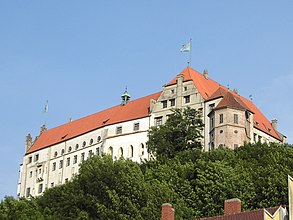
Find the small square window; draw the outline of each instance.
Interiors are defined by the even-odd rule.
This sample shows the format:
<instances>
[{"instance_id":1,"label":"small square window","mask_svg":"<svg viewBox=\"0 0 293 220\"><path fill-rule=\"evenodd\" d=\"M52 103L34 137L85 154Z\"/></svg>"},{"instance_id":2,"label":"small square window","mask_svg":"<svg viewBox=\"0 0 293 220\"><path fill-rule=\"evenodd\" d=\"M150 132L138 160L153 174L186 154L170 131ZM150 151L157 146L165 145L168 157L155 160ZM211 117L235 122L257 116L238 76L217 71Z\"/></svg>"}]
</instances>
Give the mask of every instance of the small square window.
<instances>
[{"instance_id":1,"label":"small square window","mask_svg":"<svg viewBox=\"0 0 293 220\"><path fill-rule=\"evenodd\" d=\"M133 131L134 129L134 131L138 131L139 129L139 123L134 123Z\"/></svg>"},{"instance_id":2,"label":"small square window","mask_svg":"<svg viewBox=\"0 0 293 220\"><path fill-rule=\"evenodd\" d=\"M162 118L164 117L158 117L156 118L155 119L155 125L158 126L162 125Z\"/></svg>"},{"instance_id":3,"label":"small square window","mask_svg":"<svg viewBox=\"0 0 293 220\"><path fill-rule=\"evenodd\" d=\"M190 95L186 96L184 96L184 103L190 103Z\"/></svg>"},{"instance_id":4,"label":"small square window","mask_svg":"<svg viewBox=\"0 0 293 220\"><path fill-rule=\"evenodd\" d=\"M175 106L175 99L170 99L170 106Z\"/></svg>"},{"instance_id":5,"label":"small square window","mask_svg":"<svg viewBox=\"0 0 293 220\"><path fill-rule=\"evenodd\" d=\"M116 126L116 134L122 134L122 126L118 126L117 128Z\"/></svg>"},{"instance_id":6,"label":"small square window","mask_svg":"<svg viewBox=\"0 0 293 220\"><path fill-rule=\"evenodd\" d=\"M184 89L184 91L187 91L187 86L185 86Z\"/></svg>"},{"instance_id":7,"label":"small square window","mask_svg":"<svg viewBox=\"0 0 293 220\"><path fill-rule=\"evenodd\" d=\"M162 108L167 108L167 100L163 100L165 101L162 101Z\"/></svg>"}]
</instances>

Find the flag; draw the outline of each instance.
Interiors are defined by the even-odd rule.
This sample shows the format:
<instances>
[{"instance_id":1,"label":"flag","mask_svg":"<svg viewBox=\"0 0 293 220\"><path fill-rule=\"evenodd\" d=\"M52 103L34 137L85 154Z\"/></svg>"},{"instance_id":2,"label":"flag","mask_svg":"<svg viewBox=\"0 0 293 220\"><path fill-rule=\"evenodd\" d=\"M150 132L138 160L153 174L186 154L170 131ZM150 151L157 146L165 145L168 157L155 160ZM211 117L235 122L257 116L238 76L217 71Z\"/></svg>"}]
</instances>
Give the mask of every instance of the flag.
<instances>
[{"instance_id":1,"label":"flag","mask_svg":"<svg viewBox=\"0 0 293 220\"><path fill-rule=\"evenodd\" d=\"M191 48L191 43L189 42L183 45L182 46L180 50L182 52L189 52Z\"/></svg>"},{"instance_id":2,"label":"flag","mask_svg":"<svg viewBox=\"0 0 293 220\"><path fill-rule=\"evenodd\" d=\"M48 101L47 101L45 106L44 109L44 113L47 113L48 111Z\"/></svg>"}]
</instances>

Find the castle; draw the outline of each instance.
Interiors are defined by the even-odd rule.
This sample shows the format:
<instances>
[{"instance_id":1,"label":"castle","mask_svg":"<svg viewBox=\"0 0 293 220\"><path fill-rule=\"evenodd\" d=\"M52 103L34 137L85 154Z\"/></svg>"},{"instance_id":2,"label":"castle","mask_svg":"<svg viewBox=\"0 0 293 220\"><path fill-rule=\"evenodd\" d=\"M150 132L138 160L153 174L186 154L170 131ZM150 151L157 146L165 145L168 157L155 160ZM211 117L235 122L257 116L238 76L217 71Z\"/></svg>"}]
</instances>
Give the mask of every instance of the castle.
<instances>
[{"instance_id":1,"label":"castle","mask_svg":"<svg viewBox=\"0 0 293 220\"><path fill-rule=\"evenodd\" d=\"M17 193L19 197L27 197L41 195L45 189L65 183L78 173L79 163L94 155L109 154L114 158L124 157L139 162L144 159L149 159L146 145L148 130L151 126L159 126L164 123L173 108L183 108L188 106L201 112L204 127L202 144L206 151L221 147L236 148L246 142L277 142L281 143L286 142L286 136L277 131L277 120L269 121L251 101L238 94L236 90L232 91L211 79L206 70L202 74L188 67L166 84L160 92L131 101L127 90L122 96L122 103L116 106L48 130L43 125L38 137L33 141L31 135L26 136L26 151L21 166Z\"/></svg>"}]
</instances>

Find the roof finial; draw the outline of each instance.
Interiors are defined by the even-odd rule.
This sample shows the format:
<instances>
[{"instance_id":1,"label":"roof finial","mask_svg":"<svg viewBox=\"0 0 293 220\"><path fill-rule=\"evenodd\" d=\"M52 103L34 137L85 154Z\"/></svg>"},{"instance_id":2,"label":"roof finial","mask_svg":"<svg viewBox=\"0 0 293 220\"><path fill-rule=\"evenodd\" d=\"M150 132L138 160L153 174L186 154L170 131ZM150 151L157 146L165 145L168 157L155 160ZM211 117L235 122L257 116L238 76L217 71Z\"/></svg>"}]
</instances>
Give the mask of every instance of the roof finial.
<instances>
[{"instance_id":1,"label":"roof finial","mask_svg":"<svg viewBox=\"0 0 293 220\"><path fill-rule=\"evenodd\" d=\"M126 103L130 100L131 96L130 95L127 91L127 86L125 87L125 91L121 96L122 100L121 105L126 105Z\"/></svg>"},{"instance_id":2,"label":"roof finial","mask_svg":"<svg viewBox=\"0 0 293 220\"><path fill-rule=\"evenodd\" d=\"M203 75L207 80L208 78L208 70L206 69L204 69L203 74Z\"/></svg>"}]
</instances>

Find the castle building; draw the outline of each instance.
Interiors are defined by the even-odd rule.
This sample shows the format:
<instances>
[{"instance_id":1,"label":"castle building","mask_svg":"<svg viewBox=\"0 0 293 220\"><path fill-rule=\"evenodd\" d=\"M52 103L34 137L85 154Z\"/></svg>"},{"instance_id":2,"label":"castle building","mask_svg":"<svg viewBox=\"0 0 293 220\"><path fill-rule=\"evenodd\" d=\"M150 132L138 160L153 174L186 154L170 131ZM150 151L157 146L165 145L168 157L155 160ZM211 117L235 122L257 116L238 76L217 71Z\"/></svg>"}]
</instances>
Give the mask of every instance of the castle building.
<instances>
[{"instance_id":1,"label":"castle building","mask_svg":"<svg viewBox=\"0 0 293 220\"><path fill-rule=\"evenodd\" d=\"M188 106L201 112L204 127L202 143L205 151L221 147L228 147L233 149L241 145L245 142L286 142L286 137L277 131L277 119L270 122L252 102L238 94L236 90L232 91L209 78L207 70L202 74L187 66L179 75L173 78L168 84L164 85L162 91L134 100L130 100L130 95L126 92L121 96L122 103L116 106L48 130L43 125L38 137L33 141L31 135L26 136L26 151L21 166L17 193L19 197L39 196L47 188L66 183L78 172L79 164L93 155L110 154L114 158L124 157L139 162L150 157L146 147L148 129L152 126L158 126L164 123L174 108L183 108Z\"/></svg>"}]
</instances>

